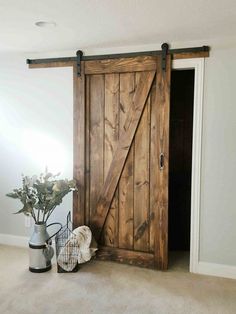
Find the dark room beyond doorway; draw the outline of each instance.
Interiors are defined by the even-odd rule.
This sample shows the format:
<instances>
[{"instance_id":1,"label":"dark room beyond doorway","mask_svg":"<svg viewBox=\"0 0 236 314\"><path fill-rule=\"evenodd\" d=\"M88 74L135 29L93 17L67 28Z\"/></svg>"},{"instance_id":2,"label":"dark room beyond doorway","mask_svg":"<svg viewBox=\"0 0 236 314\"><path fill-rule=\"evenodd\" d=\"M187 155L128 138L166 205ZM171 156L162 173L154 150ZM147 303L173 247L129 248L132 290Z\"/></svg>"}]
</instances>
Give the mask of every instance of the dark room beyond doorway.
<instances>
[{"instance_id":1,"label":"dark room beyond doorway","mask_svg":"<svg viewBox=\"0 0 236 314\"><path fill-rule=\"evenodd\" d=\"M174 260L176 255L180 259L182 258L189 259L190 241L190 226L191 204L191 183L192 161L192 142L193 120L194 85L194 70L172 70L171 87L170 125L170 149L169 172L169 240L170 264L175 262Z\"/></svg>"}]
</instances>

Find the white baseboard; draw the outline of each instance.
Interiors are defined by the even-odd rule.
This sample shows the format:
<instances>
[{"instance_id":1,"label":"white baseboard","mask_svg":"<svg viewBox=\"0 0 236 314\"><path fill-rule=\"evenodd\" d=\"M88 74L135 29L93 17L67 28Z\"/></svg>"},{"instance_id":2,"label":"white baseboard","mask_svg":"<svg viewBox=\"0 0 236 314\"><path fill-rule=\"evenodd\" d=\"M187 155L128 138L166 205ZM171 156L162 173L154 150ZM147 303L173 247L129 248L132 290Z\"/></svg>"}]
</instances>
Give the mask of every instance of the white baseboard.
<instances>
[{"instance_id":1,"label":"white baseboard","mask_svg":"<svg viewBox=\"0 0 236 314\"><path fill-rule=\"evenodd\" d=\"M29 238L27 237L22 236L18 236L7 234L0 234L0 244L15 246L22 247L27 247L28 245Z\"/></svg>"},{"instance_id":2,"label":"white baseboard","mask_svg":"<svg viewBox=\"0 0 236 314\"><path fill-rule=\"evenodd\" d=\"M229 265L219 264L204 262L199 262L197 272L198 274L202 274L207 275L221 277L233 279L236 279L236 266Z\"/></svg>"},{"instance_id":3,"label":"white baseboard","mask_svg":"<svg viewBox=\"0 0 236 314\"><path fill-rule=\"evenodd\" d=\"M195 272L195 273L200 274L214 276L223 277L225 278L236 279L236 266L227 265L219 264L204 262L199 262L196 268L197 268ZM22 247L28 247L28 243L29 239L28 237L11 235L9 234L0 234L0 244L15 246Z\"/></svg>"}]
</instances>

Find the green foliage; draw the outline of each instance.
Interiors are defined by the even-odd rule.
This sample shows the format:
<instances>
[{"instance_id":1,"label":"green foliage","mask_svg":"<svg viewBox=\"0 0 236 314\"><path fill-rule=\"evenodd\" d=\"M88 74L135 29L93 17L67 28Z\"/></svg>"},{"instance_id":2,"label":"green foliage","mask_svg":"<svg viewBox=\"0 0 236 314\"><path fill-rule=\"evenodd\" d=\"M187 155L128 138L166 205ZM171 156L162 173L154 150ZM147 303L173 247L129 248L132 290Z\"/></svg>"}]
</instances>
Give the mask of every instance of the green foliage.
<instances>
[{"instance_id":1,"label":"green foliage","mask_svg":"<svg viewBox=\"0 0 236 314\"><path fill-rule=\"evenodd\" d=\"M59 173L54 175L46 170L44 174L42 173L38 176L35 175L31 177L26 176L22 175L22 188L14 189L13 192L7 194L7 196L14 199L19 199L23 205L23 208L16 213L23 213L26 215L31 215L36 223L42 222L46 222L56 207L61 204L63 199L65 195L72 191L76 191L77 189L75 180L60 179L56 179L59 175Z\"/></svg>"}]
</instances>

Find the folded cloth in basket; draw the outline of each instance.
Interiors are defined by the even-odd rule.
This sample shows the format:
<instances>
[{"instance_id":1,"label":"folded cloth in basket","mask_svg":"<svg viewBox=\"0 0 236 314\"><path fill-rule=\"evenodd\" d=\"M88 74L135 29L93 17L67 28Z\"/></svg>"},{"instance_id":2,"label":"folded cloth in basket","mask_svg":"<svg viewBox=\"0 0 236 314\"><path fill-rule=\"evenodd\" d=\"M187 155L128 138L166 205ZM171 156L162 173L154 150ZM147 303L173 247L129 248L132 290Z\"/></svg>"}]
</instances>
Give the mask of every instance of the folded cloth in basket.
<instances>
[{"instance_id":1,"label":"folded cloth in basket","mask_svg":"<svg viewBox=\"0 0 236 314\"><path fill-rule=\"evenodd\" d=\"M76 228L66 242L64 247L61 250L58 256L57 261L60 267L66 271L72 271L78 263L81 264L89 261L95 254L97 247L91 247L92 237L92 233L89 227L85 226L81 226Z\"/></svg>"}]
</instances>

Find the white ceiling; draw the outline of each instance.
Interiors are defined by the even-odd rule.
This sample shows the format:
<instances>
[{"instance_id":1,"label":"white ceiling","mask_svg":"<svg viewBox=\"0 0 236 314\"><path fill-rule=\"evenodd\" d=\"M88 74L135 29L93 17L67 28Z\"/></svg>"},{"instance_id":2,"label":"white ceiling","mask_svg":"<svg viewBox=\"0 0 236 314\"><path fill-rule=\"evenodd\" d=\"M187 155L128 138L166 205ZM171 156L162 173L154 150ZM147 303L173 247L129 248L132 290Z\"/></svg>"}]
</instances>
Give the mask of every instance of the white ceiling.
<instances>
[{"instance_id":1,"label":"white ceiling","mask_svg":"<svg viewBox=\"0 0 236 314\"><path fill-rule=\"evenodd\" d=\"M236 0L230 0L151 0L40 0L36 1L28 0L0 0L0 52L13 52L17 51L34 53L38 52L57 51L112 47L143 45L165 42L182 42L202 40L236 37ZM41 28L34 26L35 22L42 21L55 21L58 25L53 28Z\"/></svg>"}]
</instances>

